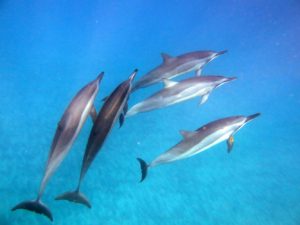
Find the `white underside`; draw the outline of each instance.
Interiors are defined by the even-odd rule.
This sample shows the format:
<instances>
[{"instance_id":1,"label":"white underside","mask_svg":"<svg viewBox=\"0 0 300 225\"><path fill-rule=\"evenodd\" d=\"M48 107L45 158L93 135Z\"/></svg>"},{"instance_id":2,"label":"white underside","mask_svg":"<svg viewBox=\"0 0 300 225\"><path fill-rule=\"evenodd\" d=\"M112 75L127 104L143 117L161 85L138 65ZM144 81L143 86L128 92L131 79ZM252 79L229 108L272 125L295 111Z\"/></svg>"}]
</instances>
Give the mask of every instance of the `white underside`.
<instances>
[{"instance_id":1,"label":"white underside","mask_svg":"<svg viewBox=\"0 0 300 225\"><path fill-rule=\"evenodd\" d=\"M131 116L136 114L140 112L143 112L152 110L168 106L184 101L197 97L203 96L210 92L214 89L215 85L208 85L204 86L203 84L197 84L199 85L194 85L189 88L188 88L176 95L167 97L166 98L162 97L161 98L149 99L141 102L135 105L127 111L127 116Z\"/></svg>"},{"instance_id":2,"label":"white underside","mask_svg":"<svg viewBox=\"0 0 300 225\"><path fill-rule=\"evenodd\" d=\"M169 74L174 74L170 76L165 76L168 77L171 79L180 75L183 74L187 73L192 71L201 69L206 63L206 58L205 60L201 59L202 60L197 60L185 63L179 66L175 69L169 72Z\"/></svg>"}]
</instances>

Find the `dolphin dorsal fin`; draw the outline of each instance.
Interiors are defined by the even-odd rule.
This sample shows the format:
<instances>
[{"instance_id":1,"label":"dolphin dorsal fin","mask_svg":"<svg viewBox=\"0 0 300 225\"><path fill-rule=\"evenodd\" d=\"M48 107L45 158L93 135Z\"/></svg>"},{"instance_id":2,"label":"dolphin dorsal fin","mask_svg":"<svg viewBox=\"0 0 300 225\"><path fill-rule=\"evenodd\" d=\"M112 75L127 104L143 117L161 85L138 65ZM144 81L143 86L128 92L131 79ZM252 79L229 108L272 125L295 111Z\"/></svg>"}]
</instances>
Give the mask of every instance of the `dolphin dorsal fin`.
<instances>
[{"instance_id":1,"label":"dolphin dorsal fin","mask_svg":"<svg viewBox=\"0 0 300 225\"><path fill-rule=\"evenodd\" d=\"M161 56L163 60L163 63L167 63L171 61L169 60L172 60L172 58L169 54L165 53L161 53Z\"/></svg>"},{"instance_id":2,"label":"dolphin dorsal fin","mask_svg":"<svg viewBox=\"0 0 300 225\"><path fill-rule=\"evenodd\" d=\"M198 132L192 131L181 130L179 131L180 133L183 137L185 139L190 137L197 133Z\"/></svg>"},{"instance_id":3,"label":"dolphin dorsal fin","mask_svg":"<svg viewBox=\"0 0 300 225\"><path fill-rule=\"evenodd\" d=\"M170 80L171 79L165 79L167 78L163 79L164 84L165 88L168 88L173 86L177 84L178 84L178 82Z\"/></svg>"}]
</instances>

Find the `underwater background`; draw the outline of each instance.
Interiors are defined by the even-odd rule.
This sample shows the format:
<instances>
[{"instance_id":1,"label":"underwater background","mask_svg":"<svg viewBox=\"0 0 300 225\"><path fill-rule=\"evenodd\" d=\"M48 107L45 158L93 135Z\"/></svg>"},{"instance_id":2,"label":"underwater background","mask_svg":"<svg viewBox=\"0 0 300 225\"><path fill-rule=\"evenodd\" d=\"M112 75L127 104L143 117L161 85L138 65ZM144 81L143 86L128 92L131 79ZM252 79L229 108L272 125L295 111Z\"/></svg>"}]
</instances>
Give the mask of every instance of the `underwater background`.
<instances>
[{"instance_id":1,"label":"underwater background","mask_svg":"<svg viewBox=\"0 0 300 225\"><path fill-rule=\"evenodd\" d=\"M101 99L106 96L135 69L139 69L137 79L162 62L160 53L165 52L174 56L197 50L229 51L208 64L203 71L203 75L235 76L239 78L215 90L204 105L199 105L200 97L170 107L127 118L122 128L115 126L84 180L82 190L91 201L92 208L88 209L82 205L55 201L54 197L63 192L74 188L78 179L82 158L92 124L89 118L69 154L50 181L42 200L50 207L57 225L73 224L80 225L117 224L140 225L227 224L296 225L300 224L300 66L300 0L275 0L147 1L132 0L128 1L16 1L0 0L0 206L0 225L34 224L52 224L47 218L24 210L10 212L11 208L21 201L35 198L42 177L52 140L58 123L65 109L77 91L103 71L105 72L95 104L98 112L102 104ZM140 170L136 157L150 161L181 140L179 130L194 130L211 121L232 115L249 115L257 112L263 113L259 118L248 124L235 135L235 143L232 152L228 155L225 143L219 144L204 152L191 158L150 169L147 179L139 184ZM129 107L161 88L161 83L135 92L130 96ZM174 79L179 80L195 75L190 73Z\"/></svg>"}]
</instances>

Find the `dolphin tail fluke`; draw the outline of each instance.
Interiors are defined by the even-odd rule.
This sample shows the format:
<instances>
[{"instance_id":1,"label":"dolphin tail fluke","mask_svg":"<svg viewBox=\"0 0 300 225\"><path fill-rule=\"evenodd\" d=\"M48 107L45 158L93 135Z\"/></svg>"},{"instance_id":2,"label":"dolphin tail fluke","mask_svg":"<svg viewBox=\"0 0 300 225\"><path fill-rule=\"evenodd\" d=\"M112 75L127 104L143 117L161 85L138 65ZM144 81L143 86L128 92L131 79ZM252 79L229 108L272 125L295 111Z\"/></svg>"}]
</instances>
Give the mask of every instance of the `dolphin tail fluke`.
<instances>
[{"instance_id":1,"label":"dolphin tail fluke","mask_svg":"<svg viewBox=\"0 0 300 225\"><path fill-rule=\"evenodd\" d=\"M52 213L51 212L48 207L44 204L38 199L37 200L29 201L25 201L20 203L11 209L13 211L20 209L22 209L34 212L39 214L43 214L44 215L52 221L53 221Z\"/></svg>"},{"instance_id":2,"label":"dolphin tail fluke","mask_svg":"<svg viewBox=\"0 0 300 225\"><path fill-rule=\"evenodd\" d=\"M147 175L148 169L149 166L147 164L143 159L139 158L136 159L139 161L141 170L141 178L140 182L141 182L145 179Z\"/></svg>"},{"instance_id":3,"label":"dolphin tail fluke","mask_svg":"<svg viewBox=\"0 0 300 225\"><path fill-rule=\"evenodd\" d=\"M260 113L256 113L247 117L246 122L248 122L254 119L260 115Z\"/></svg>"},{"instance_id":4,"label":"dolphin tail fluke","mask_svg":"<svg viewBox=\"0 0 300 225\"><path fill-rule=\"evenodd\" d=\"M65 200L76 203L82 204L88 207L89 208L91 208L91 205L89 201L85 195L78 190L71 192L67 192L63 194L56 197L55 200Z\"/></svg>"}]
</instances>

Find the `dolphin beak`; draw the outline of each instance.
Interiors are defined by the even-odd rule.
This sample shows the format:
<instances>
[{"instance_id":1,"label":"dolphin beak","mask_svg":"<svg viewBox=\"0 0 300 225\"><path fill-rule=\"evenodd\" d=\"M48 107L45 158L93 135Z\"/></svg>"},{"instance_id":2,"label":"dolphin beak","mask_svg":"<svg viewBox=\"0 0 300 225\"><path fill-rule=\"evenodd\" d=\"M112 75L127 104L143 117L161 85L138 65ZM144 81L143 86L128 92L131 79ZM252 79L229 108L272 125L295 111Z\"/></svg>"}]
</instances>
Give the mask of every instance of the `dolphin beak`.
<instances>
[{"instance_id":1,"label":"dolphin beak","mask_svg":"<svg viewBox=\"0 0 300 225\"><path fill-rule=\"evenodd\" d=\"M98 81L99 84L102 79L104 75L104 72L102 72L97 76L96 81Z\"/></svg>"},{"instance_id":2,"label":"dolphin beak","mask_svg":"<svg viewBox=\"0 0 300 225\"><path fill-rule=\"evenodd\" d=\"M248 122L252 120L261 115L261 113L256 113L252 115L251 115L246 118L246 122Z\"/></svg>"},{"instance_id":3,"label":"dolphin beak","mask_svg":"<svg viewBox=\"0 0 300 225\"><path fill-rule=\"evenodd\" d=\"M216 87L218 87L224 84L237 79L236 77L227 77L219 81L216 85Z\"/></svg>"},{"instance_id":4,"label":"dolphin beak","mask_svg":"<svg viewBox=\"0 0 300 225\"><path fill-rule=\"evenodd\" d=\"M216 52L216 56L218 56L224 54L228 52L228 50L224 50L222 51L221 51L217 53Z\"/></svg>"},{"instance_id":5,"label":"dolphin beak","mask_svg":"<svg viewBox=\"0 0 300 225\"><path fill-rule=\"evenodd\" d=\"M227 78L226 82L229 82L237 79L237 77L231 77Z\"/></svg>"},{"instance_id":6,"label":"dolphin beak","mask_svg":"<svg viewBox=\"0 0 300 225\"><path fill-rule=\"evenodd\" d=\"M135 77L138 71L138 69L135 69L131 75L130 74L129 78L130 83Z\"/></svg>"}]
</instances>

